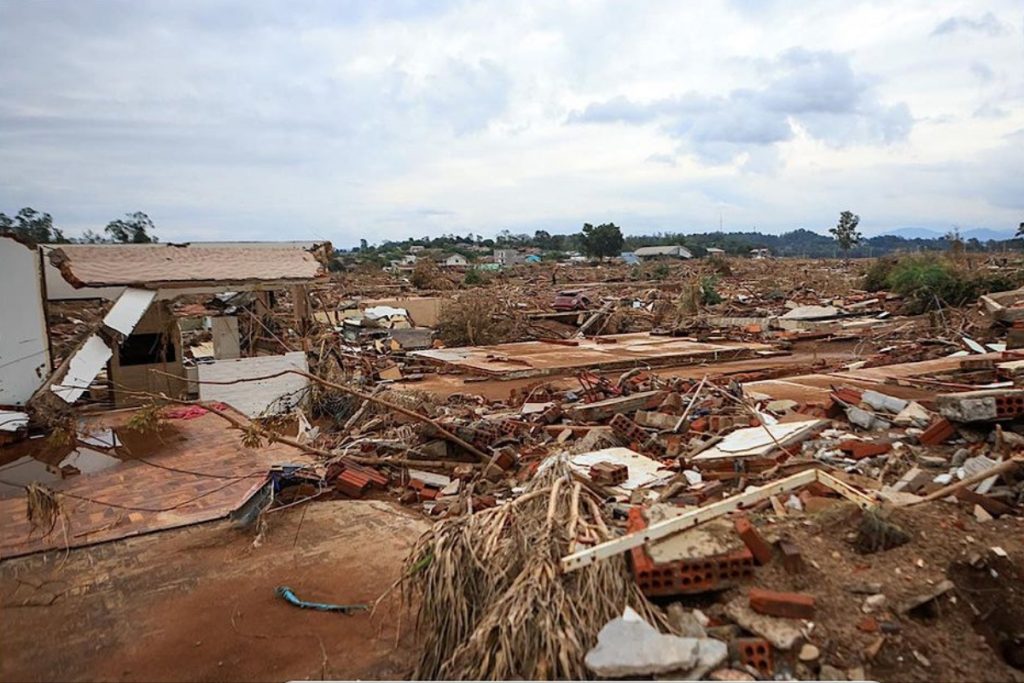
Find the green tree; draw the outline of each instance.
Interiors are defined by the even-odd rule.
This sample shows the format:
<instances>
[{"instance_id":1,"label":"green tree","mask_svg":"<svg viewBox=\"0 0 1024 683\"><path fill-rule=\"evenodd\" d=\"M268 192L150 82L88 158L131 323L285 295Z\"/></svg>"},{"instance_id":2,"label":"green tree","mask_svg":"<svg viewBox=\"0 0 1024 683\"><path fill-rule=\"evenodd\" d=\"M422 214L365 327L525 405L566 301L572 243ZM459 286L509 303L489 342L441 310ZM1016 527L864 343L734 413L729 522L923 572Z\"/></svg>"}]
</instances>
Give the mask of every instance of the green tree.
<instances>
[{"instance_id":1,"label":"green tree","mask_svg":"<svg viewBox=\"0 0 1024 683\"><path fill-rule=\"evenodd\" d=\"M36 244L59 243L65 243L69 241L64 235L62 231L54 226L52 217L49 213L39 212L29 207L24 207L12 218L0 212L0 230L7 230Z\"/></svg>"},{"instance_id":2,"label":"green tree","mask_svg":"<svg viewBox=\"0 0 1024 683\"><path fill-rule=\"evenodd\" d=\"M112 221L105 226L105 231L113 242L122 243L152 243L160 241L152 234L156 228L148 215L142 212L126 213L126 218Z\"/></svg>"},{"instance_id":3,"label":"green tree","mask_svg":"<svg viewBox=\"0 0 1024 683\"><path fill-rule=\"evenodd\" d=\"M78 240L78 242L85 244L96 244L109 243L110 239L105 237L101 234L90 229L86 229Z\"/></svg>"},{"instance_id":4,"label":"green tree","mask_svg":"<svg viewBox=\"0 0 1024 683\"><path fill-rule=\"evenodd\" d=\"M602 224L596 227L588 223L583 226L579 239L582 249L588 256L603 257L617 256L621 252L624 241L621 229L613 223Z\"/></svg>"},{"instance_id":5,"label":"green tree","mask_svg":"<svg viewBox=\"0 0 1024 683\"><path fill-rule=\"evenodd\" d=\"M862 236L857 230L857 226L859 225L860 217L847 210L841 213L837 226L829 230L840 247L846 256L850 249L860 243Z\"/></svg>"}]
</instances>

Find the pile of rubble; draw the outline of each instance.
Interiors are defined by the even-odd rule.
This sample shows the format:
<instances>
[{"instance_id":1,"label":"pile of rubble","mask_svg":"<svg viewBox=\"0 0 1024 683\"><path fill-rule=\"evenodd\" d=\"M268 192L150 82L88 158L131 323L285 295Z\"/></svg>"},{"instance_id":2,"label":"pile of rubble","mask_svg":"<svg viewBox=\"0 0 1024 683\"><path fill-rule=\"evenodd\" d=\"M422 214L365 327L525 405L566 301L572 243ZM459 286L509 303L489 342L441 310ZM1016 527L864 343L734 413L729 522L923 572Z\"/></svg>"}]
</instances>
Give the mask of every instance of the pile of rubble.
<instances>
[{"instance_id":1,"label":"pile of rubble","mask_svg":"<svg viewBox=\"0 0 1024 683\"><path fill-rule=\"evenodd\" d=\"M127 398L148 401L131 427L144 432L147 421L224 419L252 452L279 448L286 461L253 473L207 473L209 477L259 480L229 513L248 522L273 509L326 498L384 498L428 516L435 524L410 552L402 586L419 624L415 676L430 678L668 677L719 680L898 678L904 680L955 677L960 662L928 634L974 630L973 672L984 668L1010 678L1023 666L1024 594L1019 585L1024 490L1024 354L1014 350L1021 296L1011 293L982 298L990 317L982 324L969 312L945 311L945 319L901 317L898 298L852 290L845 266L804 264L778 276L760 263L711 281L708 267L687 267L674 281L635 281L621 268L603 266L556 273L592 292L582 309L552 310L557 278L516 271L488 288L488 306L455 295L425 296L381 277L356 296L357 277L327 284L300 271L290 292L271 298L259 285L166 303L150 289L127 289L148 297L124 331L117 327L116 307L80 319L61 309L53 334L96 338L100 353L75 352L96 366L73 384L74 358L65 378L40 387L71 405L86 393L95 406L107 358L125 356L132 336L150 338L169 328L186 361L174 387L123 392L138 365L126 362L107 384ZM11 440L29 433L28 415L20 413ZM454 326L464 347L442 342ZM167 358L146 357L161 377ZM116 434L104 452L122 458ZM720 302L704 301L713 285Z\"/></svg>"}]
</instances>

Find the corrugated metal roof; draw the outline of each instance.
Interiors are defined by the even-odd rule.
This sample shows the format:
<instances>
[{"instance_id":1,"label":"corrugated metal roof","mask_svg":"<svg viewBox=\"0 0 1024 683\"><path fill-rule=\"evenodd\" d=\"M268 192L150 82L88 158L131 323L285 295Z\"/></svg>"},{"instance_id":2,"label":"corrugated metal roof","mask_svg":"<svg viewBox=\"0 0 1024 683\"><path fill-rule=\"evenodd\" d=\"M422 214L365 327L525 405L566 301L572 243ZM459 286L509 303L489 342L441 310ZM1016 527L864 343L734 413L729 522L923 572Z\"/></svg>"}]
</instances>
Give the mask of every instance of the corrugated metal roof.
<instances>
[{"instance_id":1,"label":"corrugated metal roof","mask_svg":"<svg viewBox=\"0 0 1024 683\"><path fill-rule=\"evenodd\" d=\"M154 285L186 286L203 282L290 281L312 280L324 275L322 266L313 254L301 248L287 247L218 246L214 247L179 246L169 245L63 245L50 251L50 262L59 268L64 278L75 287Z\"/></svg>"},{"instance_id":2,"label":"corrugated metal roof","mask_svg":"<svg viewBox=\"0 0 1024 683\"><path fill-rule=\"evenodd\" d=\"M636 256L640 257L651 256L680 256L684 258L692 258L691 251L680 245L670 245L668 246L650 246L637 248L634 252Z\"/></svg>"}]
</instances>

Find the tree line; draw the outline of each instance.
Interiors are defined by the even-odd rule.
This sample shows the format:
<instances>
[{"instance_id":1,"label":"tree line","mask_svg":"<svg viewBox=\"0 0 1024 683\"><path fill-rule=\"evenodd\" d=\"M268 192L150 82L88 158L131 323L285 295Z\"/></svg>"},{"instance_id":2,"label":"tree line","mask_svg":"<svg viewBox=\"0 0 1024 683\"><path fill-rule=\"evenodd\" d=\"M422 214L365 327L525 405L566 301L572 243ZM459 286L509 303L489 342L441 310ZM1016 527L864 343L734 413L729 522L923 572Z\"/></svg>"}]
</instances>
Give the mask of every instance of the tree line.
<instances>
[{"instance_id":1,"label":"tree line","mask_svg":"<svg viewBox=\"0 0 1024 683\"><path fill-rule=\"evenodd\" d=\"M756 231L687 233L663 232L645 235L623 235L621 228L612 222L596 225L585 223L579 233L553 234L545 230L537 230L532 234L503 230L494 238L485 239L475 233L462 236L451 234L435 237L410 238L400 241L386 241L377 246L370 246L364 238L359 248L352 250L371 260L401 253L413 246L459 253L470 258L495 248L537 249L550 255L575 252L593 257L617 256L624 251L632 251L640 247L681 245L697 256L704 256L709 248L721 249L730 255L745 255L756 249L766 249L776 256L799 256L813 258L833 258L840 256L857 258L879 256L897 252L942 251L953 249L977 252L1024 248L1024 224L1015 239L980 241L976 238L964 239L956 228L944 236L932 238L908 238L897 235L882 235L866 238L858 231L860 217L851 211L842 211L835 227L826 235L803 229L797 229L778 234L764 234Z\"/></svg>"},{"instance_id":2,"label":"tree line","mask_svg":"<svg viewBox=\"0 0 1024 683\"><path fill-rule=\"evenodd\" d=\"M147 214L139 211L128 213L122 218L110 221L100 234L88 228L81 237L67 237L62 229L55 225L51 214L38 211L30 207L24 207L12 217L0 211L0 233L7 232L36 244L51 244L72 243L93 244L112 243L133 244L154 243L159 241L155 234L155 225Z\"/></svg>"}]
</instances>

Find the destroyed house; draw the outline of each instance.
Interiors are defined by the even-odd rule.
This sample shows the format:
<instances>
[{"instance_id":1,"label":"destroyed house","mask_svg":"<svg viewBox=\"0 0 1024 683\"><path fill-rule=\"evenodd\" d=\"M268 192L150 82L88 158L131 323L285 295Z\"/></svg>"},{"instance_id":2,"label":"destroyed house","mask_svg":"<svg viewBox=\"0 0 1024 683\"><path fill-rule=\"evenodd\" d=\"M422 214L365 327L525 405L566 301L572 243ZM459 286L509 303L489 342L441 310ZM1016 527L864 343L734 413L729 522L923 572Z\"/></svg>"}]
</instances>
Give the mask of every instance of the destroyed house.
<instances>
[{"instance_id":1,"label":"destroyed house","mask_svg":"<svg viewBox=\"0 0 1024 683\"><path fill-rule=\"evenodd\" d=\"M268 324L283 293L291 300L290 323L299 329L310 316L307 286L327 279L323 264L330 251L329 243L308 249L293 245L164 245L66 245L42 248L50 267L77 296L115 301L98 326L68 354L47 383L55 396L73 404L88 390L90 398L120 406L137 404L158 393L177 399L203 393L194 382L218 364L255 362L255 357L289 353ZM292 361L302 370L305 364L292 356ZM51 290L48 300L57 302Z\"/></svg>"}]
</instances>

